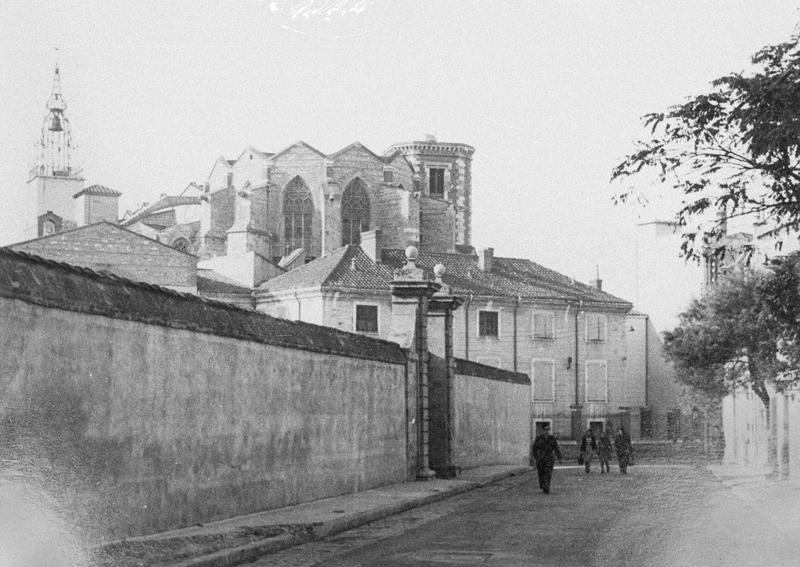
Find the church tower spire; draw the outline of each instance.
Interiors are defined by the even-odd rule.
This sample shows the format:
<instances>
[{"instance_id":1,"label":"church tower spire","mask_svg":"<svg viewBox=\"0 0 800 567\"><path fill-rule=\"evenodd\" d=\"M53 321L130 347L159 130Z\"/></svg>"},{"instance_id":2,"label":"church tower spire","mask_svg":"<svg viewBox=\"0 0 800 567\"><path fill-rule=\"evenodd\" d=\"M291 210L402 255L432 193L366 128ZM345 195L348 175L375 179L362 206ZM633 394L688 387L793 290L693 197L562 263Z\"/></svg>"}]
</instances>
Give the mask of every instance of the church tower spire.
<instances>
[{"instance_id":1,"label":"church tower spire","mask_svg":"<svg viewBox=\"0 0 800 567\"><path fill-rule=\"evenodd\" d=\"M37 174L60 177L70 177L75 173L72 161L73 146L70 123L65 115L67 106L62 94L60 70L56 64L52 89L47 105L48 112L43 121L39 146L39 157L37 165Z\"/></svg>"},{"instance_id":2,"label":"church tower spire","mask_svg":"<svg viewBox=\"0 0 800 567\"><path fill-rule=\"evenodd\" d=\"M51 93L46 105L47 113L42 123L36 164L31 170L28 185L35 193L35 208L36 222L28 236L41 236L76 226L76 204L73 197L82 190L84 181L81 171L75 167L73 154L74 148L70 123L65 114L67 106L63 96L60 69L56 63Z\"/></svg>"}]
</instances>

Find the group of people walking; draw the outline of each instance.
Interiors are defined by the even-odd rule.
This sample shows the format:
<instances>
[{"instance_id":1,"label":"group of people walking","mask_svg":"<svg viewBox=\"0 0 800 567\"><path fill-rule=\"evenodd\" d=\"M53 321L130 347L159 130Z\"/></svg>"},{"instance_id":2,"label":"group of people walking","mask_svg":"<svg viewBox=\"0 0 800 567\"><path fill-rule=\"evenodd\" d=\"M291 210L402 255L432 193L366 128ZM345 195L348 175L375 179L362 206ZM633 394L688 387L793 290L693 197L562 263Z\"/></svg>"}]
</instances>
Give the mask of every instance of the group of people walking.
<instances>
[{"instance_id":1,"label":"group of people walking","mask_svg":"<svg viewBox=\"0 0 800 567\"><path fill-rule=\"evenodd\" d=\"M584 465L586 474L591 471L591 464L596 456L599 461L602 473L610 473L610 463L613 457L613 453L616 452L620 473L627 474L627 469L632 463L632 446L630 438L622 426L611 440L610 425L600 433L599 439L595 437L594 432L589 428L582 437L579 456L579 463Z\"/></svg>"},{"instance_id":2,"label":"group of people walking","mask_svg":"<svg viewBox=\"0 0 800 567\"><path fill-rule=\"evenodd\" d=\"M630 437L622 426L612 438L610 425L601 432L598 440L591 429L587 429L581 440L578 462L583 465L586 473L590 473L591 465L595 458L599 459L601 470L601 474L610 473L610 463L615 451L621 474L627 474L627 469L632 463L633 455ZM551 432L549 424L545 424L542 429L542 433L536 436L532 449L532 456L536 464L540 488L545 494L549 494L553 468L556 458L561 463L562 455L556 439Z\"/></svg>"}]
</instances>

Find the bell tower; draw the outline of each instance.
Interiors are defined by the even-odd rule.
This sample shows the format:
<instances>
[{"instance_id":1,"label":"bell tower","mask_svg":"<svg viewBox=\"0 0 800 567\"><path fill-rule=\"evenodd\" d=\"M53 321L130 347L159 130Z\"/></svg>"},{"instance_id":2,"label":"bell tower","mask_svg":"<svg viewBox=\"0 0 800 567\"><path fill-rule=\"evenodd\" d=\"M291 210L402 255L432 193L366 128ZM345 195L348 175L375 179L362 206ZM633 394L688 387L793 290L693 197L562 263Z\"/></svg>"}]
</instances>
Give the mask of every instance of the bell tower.
<instances>
[{"instance_id":1,"label":"bell tower","mask_svg":"<svg viewBox=\"0 0 800 567\"><path fill-rule=\"evenodd\" d=\"M35 234L29 235L37 237L76 226L75 204L73 196L83 188L84 180L81 170L75 167L73 154L74 150L70 123L65 115L66 105L62 95L60 71L56 64L51 94L46 106L48 111L42 124L40 139L37 144L38 154L35 166L31 169L27 184L36 193L35 209L36 221Z\"/></svg>"}]
</instances>

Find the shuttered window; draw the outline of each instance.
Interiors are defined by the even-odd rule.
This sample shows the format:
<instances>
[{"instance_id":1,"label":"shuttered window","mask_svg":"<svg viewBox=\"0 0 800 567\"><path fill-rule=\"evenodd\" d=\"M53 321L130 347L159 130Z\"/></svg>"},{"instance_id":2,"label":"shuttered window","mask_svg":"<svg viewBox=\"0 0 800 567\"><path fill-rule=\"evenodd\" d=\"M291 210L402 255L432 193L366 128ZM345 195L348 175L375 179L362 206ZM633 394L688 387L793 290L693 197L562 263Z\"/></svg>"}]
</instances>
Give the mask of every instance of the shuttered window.
<instances>
[{"instance_id":1,"label":"shuttered window","mask_svg":"<svg viewBox=\"0 0 800 567\"><path fill-rule=\"evenodd\" d=\"M533 314L533 335L535 339L554 339L554 313L550 312L538 312Z\"/></svg>"},{"instance_id":2,"label":"shuttered window","mask_svg":"<svg viewBox=\"0 0 800 567\"><path fill-rule=\"evenodd\" d=\"M607 402L607 365L605 361L586 361L585 392L585 400L588 402Z\"/></svg>"},{"instance_id":3,"label":"shuttered window","mask_svg":"<svg viewBox=\"0 0 800 567\"><path fill-rule=\"evenodd\" d=\"M586 341L606 341L607 331L607 323L606 316L602 314L592 313L587 313L586 318Z\"/></svg>"},{"instance_id":4,"label":"shuttered window","mask_svg":"<svg viewBox=\"0 0 800 567\"><path fill-rule=\"evenodd\" d=\"M533 401L554 401L554 360L534 360L532 364Z\"/></svg>"}]
</instances>

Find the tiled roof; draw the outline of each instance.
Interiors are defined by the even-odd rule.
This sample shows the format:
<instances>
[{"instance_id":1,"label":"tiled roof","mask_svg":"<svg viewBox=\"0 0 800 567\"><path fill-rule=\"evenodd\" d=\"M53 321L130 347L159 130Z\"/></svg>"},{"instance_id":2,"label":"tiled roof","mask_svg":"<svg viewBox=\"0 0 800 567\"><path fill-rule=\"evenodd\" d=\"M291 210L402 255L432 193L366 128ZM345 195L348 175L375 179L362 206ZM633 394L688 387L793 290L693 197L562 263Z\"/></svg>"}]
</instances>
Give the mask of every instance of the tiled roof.
<instances>
[{"instance_id":1,"label":"tiled roof","mask_svg":"<svg viewBox=\"0 0 800 567\"><path fill-rule=\"evenodd\" d=\"M121 196L123 194L105 186L95 184L85 188L73 195L73 199L85 194L92 195L117 196Z\"/></svg>"},{"instance_id":2,"label":"tiled roof","mask_svg":"<svg viewBox=\"0 0 800 567\"><path fill-rule=\"evenodd\" d=\"M633 305L624 300L546 268L529 260L494 257L492 271L486 273L478 268L476 256L471 255L421 251L416 264L431 273L435 264L442 263L446 268L443 281L450 286L455 294L491 297L519 297L532 300L581 301L615 306L621 309L630 309ZM358 246L347 246L303 266L264 283L258 289L274 292L314 286L388 291L395 270L403 266L405 259L404 250L389 249L382 251L382 263L375 264Z\"/></svg>"},{"instance_id":3,"label":"tiled roof","mask_svg":"<svg viewBox=\"0 0 800 567\"><path fill-rule=\"evenodd\" d=\"M198 293L202 294L203 292L212 293L235 294L250 295L252 289L211 269L197 268L197 285Z\"/></svg>"},{"instance_id":4,"label":"tiled roof","mask_svg":"<svg viewBox=\"0 0 800 567\"><path fill-rule=\"evenodd\" d=\"M16 299L32 304L58 309L222 336L277 346L363 359L376 360L397 364L405 364L405 352L395 343L317 325L274 318L258 312L180 292L46 259L0 247L0 296Z\"/></svg>"},{"instance_id":5,"label":"tiled roof","mask_svg":"<svg viewBox=\"0 0 800 567\"><path fill-rule=\"evenodd\" d=\"M275 278L268 280L259 286L258 290L275 291L322 286L330 286L361 289L384 290L388 291L393 272L386 266L374 263L358 246L345 246L328 255L323 256Z\"/></svg>"}]
</instances>

